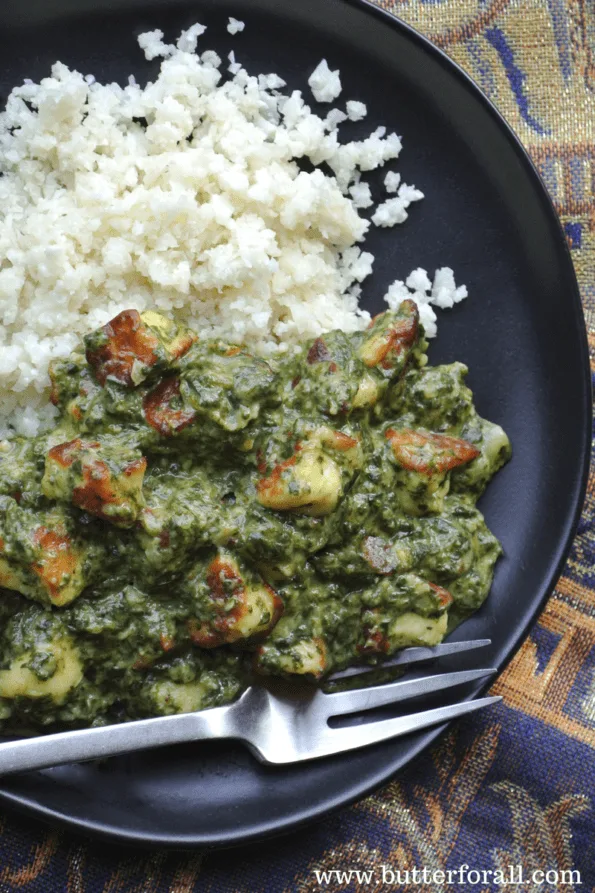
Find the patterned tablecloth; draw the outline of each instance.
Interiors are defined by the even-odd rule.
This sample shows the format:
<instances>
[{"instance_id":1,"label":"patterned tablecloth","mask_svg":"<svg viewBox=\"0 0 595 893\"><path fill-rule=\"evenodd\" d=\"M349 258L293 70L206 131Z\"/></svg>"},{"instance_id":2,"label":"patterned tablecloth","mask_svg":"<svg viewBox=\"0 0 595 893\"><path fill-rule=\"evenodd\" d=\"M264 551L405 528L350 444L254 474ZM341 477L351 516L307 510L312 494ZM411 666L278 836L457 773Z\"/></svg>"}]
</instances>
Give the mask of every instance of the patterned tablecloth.
<instances>
[{"instance_id":1,"label":"patterned tablecloth","mask_svg":"<svg viewBox=\"0 0 595 893\"><path fill-rule=\"evenodd\" d=\"M493 690L505 698L499 707L457 724L437 745L380 792L296 835L245 851L188 855L116 850L8 813L0 817L0 893L190 893L194 891L243 891L247 893L330 890L499 890L506 879L512 891L595 891L595 483L591 477L583 518L565 572L534 629ZM595 0L377 0L430 37L468 71L516 129L541 172L563 222L581 286L591 346L595 347Z\"/></svg>"}]
</instances>

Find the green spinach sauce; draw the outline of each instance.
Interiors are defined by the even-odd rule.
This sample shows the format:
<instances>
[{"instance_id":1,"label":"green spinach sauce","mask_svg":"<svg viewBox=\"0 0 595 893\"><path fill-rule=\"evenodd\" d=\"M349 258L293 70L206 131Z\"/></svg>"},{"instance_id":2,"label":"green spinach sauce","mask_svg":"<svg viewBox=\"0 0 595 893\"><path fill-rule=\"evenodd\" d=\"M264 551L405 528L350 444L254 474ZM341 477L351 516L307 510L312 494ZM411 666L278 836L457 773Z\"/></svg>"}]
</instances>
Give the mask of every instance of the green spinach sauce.
<instances>
[{"instance_id":1,"label":"green spinach sauce","mask_svg":"<svg viewBox=\"0 0 595 893\"><path fill-rule=\"evenodd\" d=\"M49 435L0 443L0 719L5 730L79 726L206 708L232 700L255 675L270 674L315 680L349 664L380 660L397 649L416 644L434 645L486 599L501 548L474 504L493 475L511 455L503 429L477 416L461 363L429 368L415 304L406 300L397 311L378 316L366 332L349 335L334 331L305 345L295 354L270 364L233 345L206 342L157 314L126 311L86 338L81 352L52 365L52 399L61 414L58 426Z\"/></svg>"}]
</instances>

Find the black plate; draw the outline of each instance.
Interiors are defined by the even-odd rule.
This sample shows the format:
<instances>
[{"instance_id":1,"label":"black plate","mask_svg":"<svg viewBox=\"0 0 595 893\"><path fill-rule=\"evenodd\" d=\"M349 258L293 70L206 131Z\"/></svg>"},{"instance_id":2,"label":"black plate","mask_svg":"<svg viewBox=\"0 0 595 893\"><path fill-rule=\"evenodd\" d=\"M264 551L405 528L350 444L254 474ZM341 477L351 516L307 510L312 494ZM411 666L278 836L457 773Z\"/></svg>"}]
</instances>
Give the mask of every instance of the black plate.
<instances>
[{"instance_id":1,"label":"black plate","mask_svg":"<svg viewBox=\"0 0 595 893\"><path fill-rule=\"evenodd\" d=\"M491 637L494 645L481 656L482 665L502 668L522 640L560 572L574 532L584 494L589 451L590 381L584 322L574 273L560 225L544 188L522 147L500 116L467 76L422 37L384 12L357 0L200 0L180 5L142 0L3 0L0 11L0 88L4 96L25 77L40 79L56 59L103 79L123 81L131 71L140 79L158 67L144 65L133 35L160 26L170 37L197 20L210 26L203 45L227 54L231 48L253 73L278 71L293 88L305 88L308 75L323 55L342 72L343 96L366 101L370 113L365 124L351 125L351 134L368 133L381 123L403 135L405 148L397 169L427 194L402 228L372 232L366 243L376 255L375 275L366 285L366 307L378 312L387 284L419 265L431 270L449 264L472 297L441 318L440 334L430 351L431 362L466 361L480 413L504 425L514 445L514 459L492 484L481 505L489 524L503 542L507 557L499 563L491 596L482 610L457 631L455 638ZM77 827L130 842L184 846L243 842L290 828L368 793L407 763L440 733L438 728L362 751L293 768L262 768L241 746L224 743L181 747L113 760L102 766L66 767L3 780L0 800ZM247 21L245 33L232 39L224 29L229 14Z\"/></svg>"}]
</instances>

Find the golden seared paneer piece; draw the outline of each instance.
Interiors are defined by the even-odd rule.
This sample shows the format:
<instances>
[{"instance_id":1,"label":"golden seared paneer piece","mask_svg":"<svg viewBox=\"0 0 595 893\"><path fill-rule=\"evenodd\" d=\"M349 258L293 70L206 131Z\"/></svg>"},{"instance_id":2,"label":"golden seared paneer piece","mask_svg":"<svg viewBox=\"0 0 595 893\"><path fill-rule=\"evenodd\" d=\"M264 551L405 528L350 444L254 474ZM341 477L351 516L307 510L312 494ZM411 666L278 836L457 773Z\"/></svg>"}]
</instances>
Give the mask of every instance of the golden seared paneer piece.
<instances>
[{"instance_id":1,"label":"golden seared paneer piece","mask_svg":"<svg viewBox=\"0 0 595 893\"><path fill-rule=\"evenodd\" d=\"M404 300L395 313L388 311L374 318L358 350L358 356L369 369L374 369L391 379L401 373L419 341L420 332L419 323L419 312L416 304L411 300ZM363 393L359 400L365 399Z\"/></svg>"},{"instance_id":2,"label":"golden seared paneer piece","mask_svg":"<svg viewBox=\"0 0 595 893\"><path fill-rule=\"evenodd\" d=\"M459 438L420 430L387 428L385 435L393 460L397 467L396 482L394 496L405 513L413 515L441 512L450 487L450 474L452 470L468 463L480 455L479 450L472 444Z\"/></svg>"},{"instance_id":3,"label":"golden seared paneer piece","mask_svg":"<svg viewBox=\"0 0 595 893\"><path fill-rule=\"evenodd\" d=\"M181 393L181 384L179 376L167 376L156 387L147 393L143 399L143 416L146 422L163 437L170 437L182 431L193 423L196 418L196 412L187 402Z\"/></svg>"},{"instance_id":4,"label":"golden seared paneer piece","mask_svg":"<svg viewBox=\"0 0 595 893\"><path fill-rule=\"evenodd\" d=\"M29 700L48 699L56 705L62 705L83 679L83 667L81 657L75 642L61 622L56 617L34 608L29 608L15 616L6 626L2 640L3 667L0 671L0 698L8 700L19 699Z\"/></svg>"},{"instance_id":5,"label":"golden seared paneer piece","mask_svg":"<svg viewBox=\"0 0 595 893\"><path fill-rule=\"evenodd\" d=\"M458 492L471 492L476 499L482 493L493 476L511 457L512 451L510 440L502 428L498 425L474 414L468 424L464 427L463 432L480 454L472 465L458 468L452 478L452 488Z\"/></svg>"},{"instance_id":6,"label":"golden seared paneer piece","mask_svg":"<svg viewBox=\"0 0 595 893\"><path fill-rule=\"evenodd\" d=\"M390 651L415 646L424 646L433 647L442 641L447 632L448 618L446 613L438 617L424 617L414 612L407 612L396 619L391 626L389 631Z\"/></svg>"},{"instance_id":7,"label":"golden seared paneer piece","mask_svg":"<svg viewBox=\"0 0 595 893\"><path fill-rule=\"evenodd\" d=\"M197 335L185 327L175 323L170 319L154 311L144 311L141 315L142 324L149 328L159 339L161 348L170 362L179 359L185 355L197 339Z\"/></svg>"},{"instance_id":8,"label":"golden seared paneer piece","mask_svg":"<svg viewBox=\"0 0 595 893\"><path fill-rule=\"evenodd\" d=\"M352 409L364 409L372 407L377 403L381 395L381 389L378 381L369 372L362 376L358 389L352 402Z\"/></svg>"},{"instance_id":9,"label":"golden seared paneer piece","mask_svg":"<svg viewBox=\"0 0 595 893\"><path fill-rule=\"evenodd\" d=\"M257 481L257 495L259 501L264 507L279 511L289 510L316 517L330 514L336 507L344 489L344 477L351 477L363 464L363 454L359 438L332 429L325 425L308 432L305 441L297 443L293 455L288 459L274 466L271 472Z\"/></svg>"},{"instance_id":10,"label":"golden seared paneer piece","mask_svg":"<svg viewBox=\"0 0 595 893\"><path fill-rule=\"evenodd\" d=\"M145 504L142 490L147 461L138 450L114 438L105 438L101 441L85 441L78 438L51 447L46 456L45 471L41 486L43 494L49 499L71 503L78 508L121 527L128 527L134 524Z\"/></svg>"},{"instance_id":11,"label":"golden seared paneer piece","mask_svg":"<svg viewBox=\"0 0 595 893\"><path fill-rule=\"evenodd\" d=\"M362 613L362 638L356 647L360 654L389 654L404 647L438 644L446 634L448 623L448 610L454 599L448 590L413 573L407 573L381 584L364 599L368 604Z\"/></svg>"},{"instance_id":12,"label":"golden seared paneer piece","mask_svg":"<svg viewBox=\"0 0 595 893\"><path fill-rule=\"evenodd\" d=\"M240 566L236 558L227 552L220 552L205 567L202 563L191 573L188 584L196 614L188 623L189 634L193 643L203 648L210 648L265 636L272 630L283 612L283 602L276 592L257 575Z\"/></svg>"},{"instance_id":13,"label":"golden seared paneer piece","mask_svg":"<svg viewBox=\"0 0 595 893\"><path fill-rule=\"evenodd\" d=\"M187 352L196 339L196 335L179 326L160 314L150 311L140 314L135 310L125 310L104 326L85 337L86 358L94 373L96 379L103 387L109 379L127 387L134 387L142 383L153 369L167 369Z\"/></svg>"},{"instance_id":14,"label":"golden seared paneer piece","mask_svg":"<svg viewBox=\"0 0 595 893\"><path fill-rule=\"evenodd\" d=\"M282 650L279 648L278 644L265 642L259 646L254 657L253 666L255 672L265 675L277 675L282 674L303 676L318 680L323 676L328 667L328 655L326 643L320 635L298 639Z\"/></svg>"},{"instance_id":15,"label":"golden seared paneer piece","mask_svg":"<svg viewBox=\"0 0 595 893\"><path fill-rule=\"evenodd\" d=\"M308 434L307 443L313 448L319 447L331 455L340 465L344 469L352 471L358 470L363 467L364 458L360 438L349 434L338 431L327 426L320 426Z\"/></svg>"},{"instance_id":16,"label":"golden seared paneer piece","mask_svg":"<svg viewBox=\"0 0 595 893\"><path fill-rule=\"evenodd\" d=\"M57 509L44 513L36 513L22 508L10 497L0 497L0 587L16 591L38 602L59 607L66 605L78 597L89 582L87 576L93 549L72 535L68 518Z\"/></svg>"},{"instance_id":17,"label":"golden seared paneer piece","mask_svg":"<svg viewBox=\"0 0 595 893\"><path fill-rule=\"evenodd\" d=\"M141 696L142 700L148 702L151 715L170 715L198 711L210 706L208 699L209 692L207 687L200 679L184 683L175 682L169 679L145 680Z\"/></svg>"},{"instance_id":18,"label":"golden seared paneer piece","mask_svg":"<svg viewBox=\"0 0 595 893\"><path fill-rule=\"evenodd\" d=\"M304 448L296 448L294 455L275 466L271 473L257 482L257 493L259 502L266 508L279 511L294 510L306 515L321 516L329 514L335 509L342 491L340 467L320 450Z\"/></svg>"}]
</instances>

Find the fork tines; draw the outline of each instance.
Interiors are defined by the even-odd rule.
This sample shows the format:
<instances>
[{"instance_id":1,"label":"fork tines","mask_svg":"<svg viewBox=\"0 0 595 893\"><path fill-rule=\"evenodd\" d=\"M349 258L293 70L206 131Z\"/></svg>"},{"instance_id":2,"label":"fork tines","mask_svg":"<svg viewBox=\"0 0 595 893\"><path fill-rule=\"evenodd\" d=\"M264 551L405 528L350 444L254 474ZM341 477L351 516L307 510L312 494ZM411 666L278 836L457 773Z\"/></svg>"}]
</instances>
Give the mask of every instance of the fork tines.
<instances>
[{"instance_id":1,"label":"fork tines","mask_svg":"<svg viewBox=\"0 0 595 893\"><path fill-rule=\"evenodd\" d=\"M410 647L403 650L375 665L361 665L333 673L324 679L325 683L358 675L364 676L368 673L388 668L403 666L430 661L441 657L464 652L487 646L492 643L490 639L478 639L469 641L443 643L434 647Z\"/></svg>"}]
</instances>

